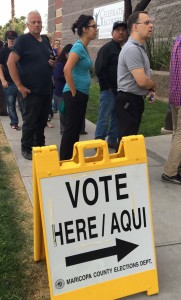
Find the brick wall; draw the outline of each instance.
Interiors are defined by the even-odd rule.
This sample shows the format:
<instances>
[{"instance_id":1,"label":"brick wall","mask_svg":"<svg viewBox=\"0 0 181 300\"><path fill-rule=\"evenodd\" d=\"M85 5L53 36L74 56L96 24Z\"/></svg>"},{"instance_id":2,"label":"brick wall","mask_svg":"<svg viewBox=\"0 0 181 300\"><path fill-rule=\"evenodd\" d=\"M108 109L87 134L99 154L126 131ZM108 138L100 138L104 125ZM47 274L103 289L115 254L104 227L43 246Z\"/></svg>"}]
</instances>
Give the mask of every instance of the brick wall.
<instances>
[{"instance_id":1,"label":"brick wall","mask_svg":"<svg viewBox=\"0 0 181 300\"><path fill-rule=\"evenodd\" d=\"M171 36L174 37L178 36L181 32L181 24L180 20L181 10L181 1L159 0L152 0L147 8L149 14L155 18L155 27L154 29L155 33L165 37ZM71 28L72 24L77 20L80 14L88 14L92 15L94 8L108 4L115 3L115 0L73 0L63 0L62 16L62 45L69 43L74 43L78 37L72 33ZM167 97L168 93L168 85L169 75L163 74L160 76L156 73L152 76L154 76L159 84L157 83L158 94ZM94 62L98 51L100 47L108 41L108 39L104 39L100 40L96 40L92 41L89 45L89 52ZM55 3L55 0L49 0L50 17L53 13L53 8L52 4ZM133 9L140 0L132 0Z\"/></svg>"},{"instance_id":2,"label":"brick wall","mask_svg":"<svg viewBox=\"0 0 181 300\"><path fill-rule=\"evenodd\" d=\"M160 34L166 37L171 34L174 37L181 33L181 24L180 20L181 8L181 1L159 0L160 1L152 0L147 8L149 14L155 18L155 33ZM116 1L106 0L84 0L86 1L78 0L71 1L69 0L63 0L63 15L62 38L62 44L64 45L68 43L74 43L78 36L74 36L70 28L75 20L76 21L80 14L88 14L93 15L93 9L100 6L113 3ZM90 54L94 61L96 57L98 49L109 40L107 39L103 39L101 40L95 40L90 43L89 48ZM132 0L133 9L140 0Z\"/></svg>"},{"instance_id":3,"label":"brick wall","mask_svg":"<svg viewBox=\"0 0 181 300\"><path fill-rule=\"evenodd\" d=\"M55 22L54 24L55 16L55 1L53 0L49 0L48 3L48 33L53 34L54 34L55 30Z\"/></svg>"}]
</instances>

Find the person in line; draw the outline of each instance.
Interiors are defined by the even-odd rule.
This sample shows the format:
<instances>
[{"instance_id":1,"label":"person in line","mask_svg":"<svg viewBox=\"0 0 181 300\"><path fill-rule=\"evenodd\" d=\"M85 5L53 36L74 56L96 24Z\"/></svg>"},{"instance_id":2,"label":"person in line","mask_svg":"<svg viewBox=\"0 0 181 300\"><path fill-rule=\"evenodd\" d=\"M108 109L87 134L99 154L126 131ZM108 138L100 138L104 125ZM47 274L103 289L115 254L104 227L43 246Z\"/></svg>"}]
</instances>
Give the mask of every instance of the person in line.
<instances>
[{"instance_id":1,"label":"person in line","mask_svg":"<svg viewBox=\"0 0 181 300\"><path fill-rule=\"evenodd\" d=\"M53 37L51 40L51 44L55 58L56 57L57 59L60 54L61 52L60 42L59 40L55 40ZM58 112L59 107L58 104L58 100L56 94L53 92L56 90L53 90L52 105L52 110L53 114Z\"/></svg>"},{"instance_id":2,"label":"person in line","mask_svg":"<svg viewBox=\"0 0 181 300\"><path fill-rule=\"evenodd\" d=\"M6 103L4 102L6 102L5 98L4 91L1 80L0 81L0 116L8 116ZM2 50L4 46L4 43L1 39L0 41L0 50Z\"/></svg>"},{"instance_id":3,"label":"person in line","mask_svg":"<svg viewBox=\"0 0 181 300\"><path fill-rule=\"evenodd\" d=\"M42 29L42 21L41 16L37 10L29 12L27 19L27 26L30 31L26 34L19 36L16 41L9 56L7 63L11 77L16 85L23 98L23 120L21 144L22 154L25 159L32 160L32 147L35 146L34 141L34 137L36 137L36 146L45 146L45 140L44 129L47 123L50 104L50 99L52 91L52 70L55 66L55 62L50 56L52 51L47 40L42 38L40 34Z\"/></svg>"},{"instance_id":4,"label":"person in line","mask_svg":"<svg viewBox=\"0 0 181 300\"><path fill-rule=\"evenodd\" d=\"M95 63L95 72L98 78L100 87L100 105L98 118L96 126L95 139L101 139L105 140L107 136L108 143L108 147L116 149L118 141L118 133L117 118L115 108L115 101L117 93L117 67L119 54L121 50L127 39L127 24L121 21L118 21L113 24L112 35L112 40L102 46L98 52L97 57Z\"/></svg>"},{"instance_id":5,"label":"person in line","mask_svg":"<svg viewBox=\"0 0 181 300\"><path fill-rule=\"evenodd\" d=\"M136 135L138 132L144 108L144 99L147 94L154 103L155 93L155 82L150 77L150 65L148 57L145 50L145 43L151 36L153 32L153 20L151 19L146 11L137 11L130 15L127 21L128 32L130 35L129 39L123 47L118 60L118 71L117 75L118 79L118 94L116 98L116 109L118 121L119 143L123 136Z\"/></svg>"},{"instance_id":6,"label":"person in line","mask_svg":"<svg viewBox=\"0 0 181 300\"><path fill-rule=\"evenodd\" d=\"M66 44L62 50L62 51L58 57L57 62L55 68L53 72L53 76L55 88L54 89L54 94L56 95L58 103L58 108L60 105L60 104L63 100L62 95L63 89L65 85L66 82L64 74L64 67L67 61L69 54L70 51L73 45L71 44ZM60 112L60 134L63 134L64 128L64 122L65 114L64 114Z\"/></svg>"},{"instance_id":7,"label":"person in line","mask_svg":"<svg viewBox=\"0 0 181 300\"><path fill-rule=\"evenodd\" d=\"M73 151L73 147L75 142L79 141L79 136L84 118L85 118L86 109L89 95L89 91L91 82L90 70L92 63L92 61L89 55L87 47L89 45L90 41L95 39L97 35L97 25L93 17L88 15L81 15L78 19L72 26L72 30L75 35L76 28L79 38L74 44L72 48L67 62L64 68L64 72L66 80L66 83L63 92L63 97L65 104L65 108L66 112L65 117L65 124L60 147L60 160L66 160L72 158Z\"/></svg>"},{"instance_id":8,"label":"person in line","mask_svg":"<svg viewBox=\"0 0 181 300\"><path fill-rule=\"evenodd\" d=\"M5 98L4 91L1 80L0 81L0 116L8 116L7 109L6 101ZM0 49L1 51L4 47L4 43L1 39L0 41Z\"/></svg>"},{"instance_id":9,"label":"person in line","mask_svg":"<svg viewBox=\"0 0 181 300\"><path fill-rule=\"evenodd\" d=\"M0 53L0 78L4 91L7 106L8 112L10 119L10 125L12 129L16 130L20 130L19 123L19 121L16 109L16 102L18 95L18 90L11 77L7 66L7 61L11 51L11 49L14 43L18 36L18 34L14 31L7 31L5 35L5 39L7 42L8 46L3 48Z\"/></svg>"},{"instance_id":10,"label":"person in line","mask_svg":"<svg viewBox=\"0 0 181 300\"><path fill-rule=\"evenodd\" d=\"M169 102L171 111L173 126L173 133L172 142L168 157L166 162L164 166L162 177L162 181L177 184L181 184L181 173L178 172L181 171L181 84L180 86L181 78L181 34L174 40L171 52L170 67L170 71L169 94Z\"/></svg>"},{"instance_id":11,"label":"person in line","mask_svg":"<svg viewBox=\"0 0 181 300\"><path fill-rule=\"evenodd\" d=\"M63 100L62 95L63 89L66 82L64 74L64 67L69 55L69 53L73 45L71 44L67 44L62 50L57 60L53 75L53 79L55 87L53 92L53 103L57 103L56 105L57 109L55 111L55 106L53 110L54 113L57 112L58 108L59 108L60 104ZM59 111L60 117L60 134L63 135L64 127L65 112L63 113ZM80 134L82 135L87 134L87 131L85 129L85 118L84 118L81 129ZM54 102L55 98L56 100L56 102Z\"/></svg>"},{"instance_id":12,"label":"person in line","mask_svg":"<svg viewBox=\"0 0 181 300\"><path fill-rule=\"evenodd\" d=\"M61 45L59 40L55 40L55 38L52 38L51 41L51 45L53 49L53 50L57 56L59 56L62 50L61 49Z\"/></svg>"}]
</instances>

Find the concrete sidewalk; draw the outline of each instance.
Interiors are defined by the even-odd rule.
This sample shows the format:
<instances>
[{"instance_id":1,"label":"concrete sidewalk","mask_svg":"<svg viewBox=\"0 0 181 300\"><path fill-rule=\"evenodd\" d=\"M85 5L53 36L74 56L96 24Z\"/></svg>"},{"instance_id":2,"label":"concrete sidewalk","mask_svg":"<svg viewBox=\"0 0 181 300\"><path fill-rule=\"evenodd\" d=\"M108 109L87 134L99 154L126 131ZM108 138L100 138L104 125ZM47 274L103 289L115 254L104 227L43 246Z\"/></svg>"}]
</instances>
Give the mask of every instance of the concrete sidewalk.
<instances>
[{"instance_id":1,"label":"concrete sidewalk","mask_svg":"<svg viewBox=\"0 0 181 300\"><path fill-rule=\"evenodd\" d=\"M181 287L180 283L181 273L181 216L181 186L167 183L161 182L161 175L163 170L163 166L169 150L171 141L171 135L162 135L164 136L151 137L145 139L148 157L150 183L153 219L155 240L156 244L157 264L159 280L160 293L157 295L150 296L150 299L155 300L181 300ZM6 135L11 147L21 175L31 201L32 201L32 162L24 159L21 154L20 140L21 138L21 131L12 130L9 125L9 117L2 117L1 115L0 120L3 126ZM52 128L46 128L45 132L47 145L56 144L59 150L60 139L59 126L59 115L55 113L53 120L50 122L56 127ZM86 121L86 131L88 131L88 135L81 136L81 140L87 140L94 139L95 125L88 121ZM124 298L131 300L133 299L137 300L148 299L147 293L143 293Z\"/></svg>"}]
</instances>

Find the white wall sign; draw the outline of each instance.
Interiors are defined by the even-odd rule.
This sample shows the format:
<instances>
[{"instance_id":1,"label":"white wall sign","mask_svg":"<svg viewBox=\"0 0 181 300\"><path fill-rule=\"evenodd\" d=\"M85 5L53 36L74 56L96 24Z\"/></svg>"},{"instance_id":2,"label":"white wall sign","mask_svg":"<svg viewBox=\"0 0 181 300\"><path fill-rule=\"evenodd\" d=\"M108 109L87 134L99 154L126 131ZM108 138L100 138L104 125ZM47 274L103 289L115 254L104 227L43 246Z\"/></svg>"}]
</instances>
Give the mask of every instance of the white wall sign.
<instances>
[{"instance_id":1,"label":"white wall sign","mask_svg":"<svg viewBox=\"0 0 181 300\"><path fill-rule=\"evenodd\" d=\"M153 240L149 202L149 190L146 163L105 169L45 178L40 179L47 243L48 253L53 291L54 296L89 286L146 271L155 269Z\"/></svg>"},{"instance_id":2,"label":"white wall sign","mask_svg":"<svg viewBox=\"0 0 181 300\"><path fill-rule=\"evenodd\" d=\"M124 11L124 1L120 1L109 5L98 7L93 10L93 16L98 26L98 39L112 38L111 37L111 35L113 24L116 21L123 21Z\"/></svg>"}]
</instances>

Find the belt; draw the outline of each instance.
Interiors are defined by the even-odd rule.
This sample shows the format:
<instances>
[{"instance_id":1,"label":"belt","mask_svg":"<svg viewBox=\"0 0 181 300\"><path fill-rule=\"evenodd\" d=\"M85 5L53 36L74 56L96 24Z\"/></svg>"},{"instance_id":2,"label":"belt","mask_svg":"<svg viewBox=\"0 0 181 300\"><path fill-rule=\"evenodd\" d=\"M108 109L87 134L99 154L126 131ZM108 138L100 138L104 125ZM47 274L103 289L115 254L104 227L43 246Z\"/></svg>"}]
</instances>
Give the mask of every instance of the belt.
<instances>
[{"instance_id":1,"label":"belt","mask_svg":"<svg viewBox=\"0 0 181 300\"><path fill-rule=\"evenodd\" d=\"M118 91L118 95L120 93L129 95L138 97L142 99L143 99L147 96L145 95L138 95L133 93L121 91L122 90Z\"/></svg>"}]
</instances>

